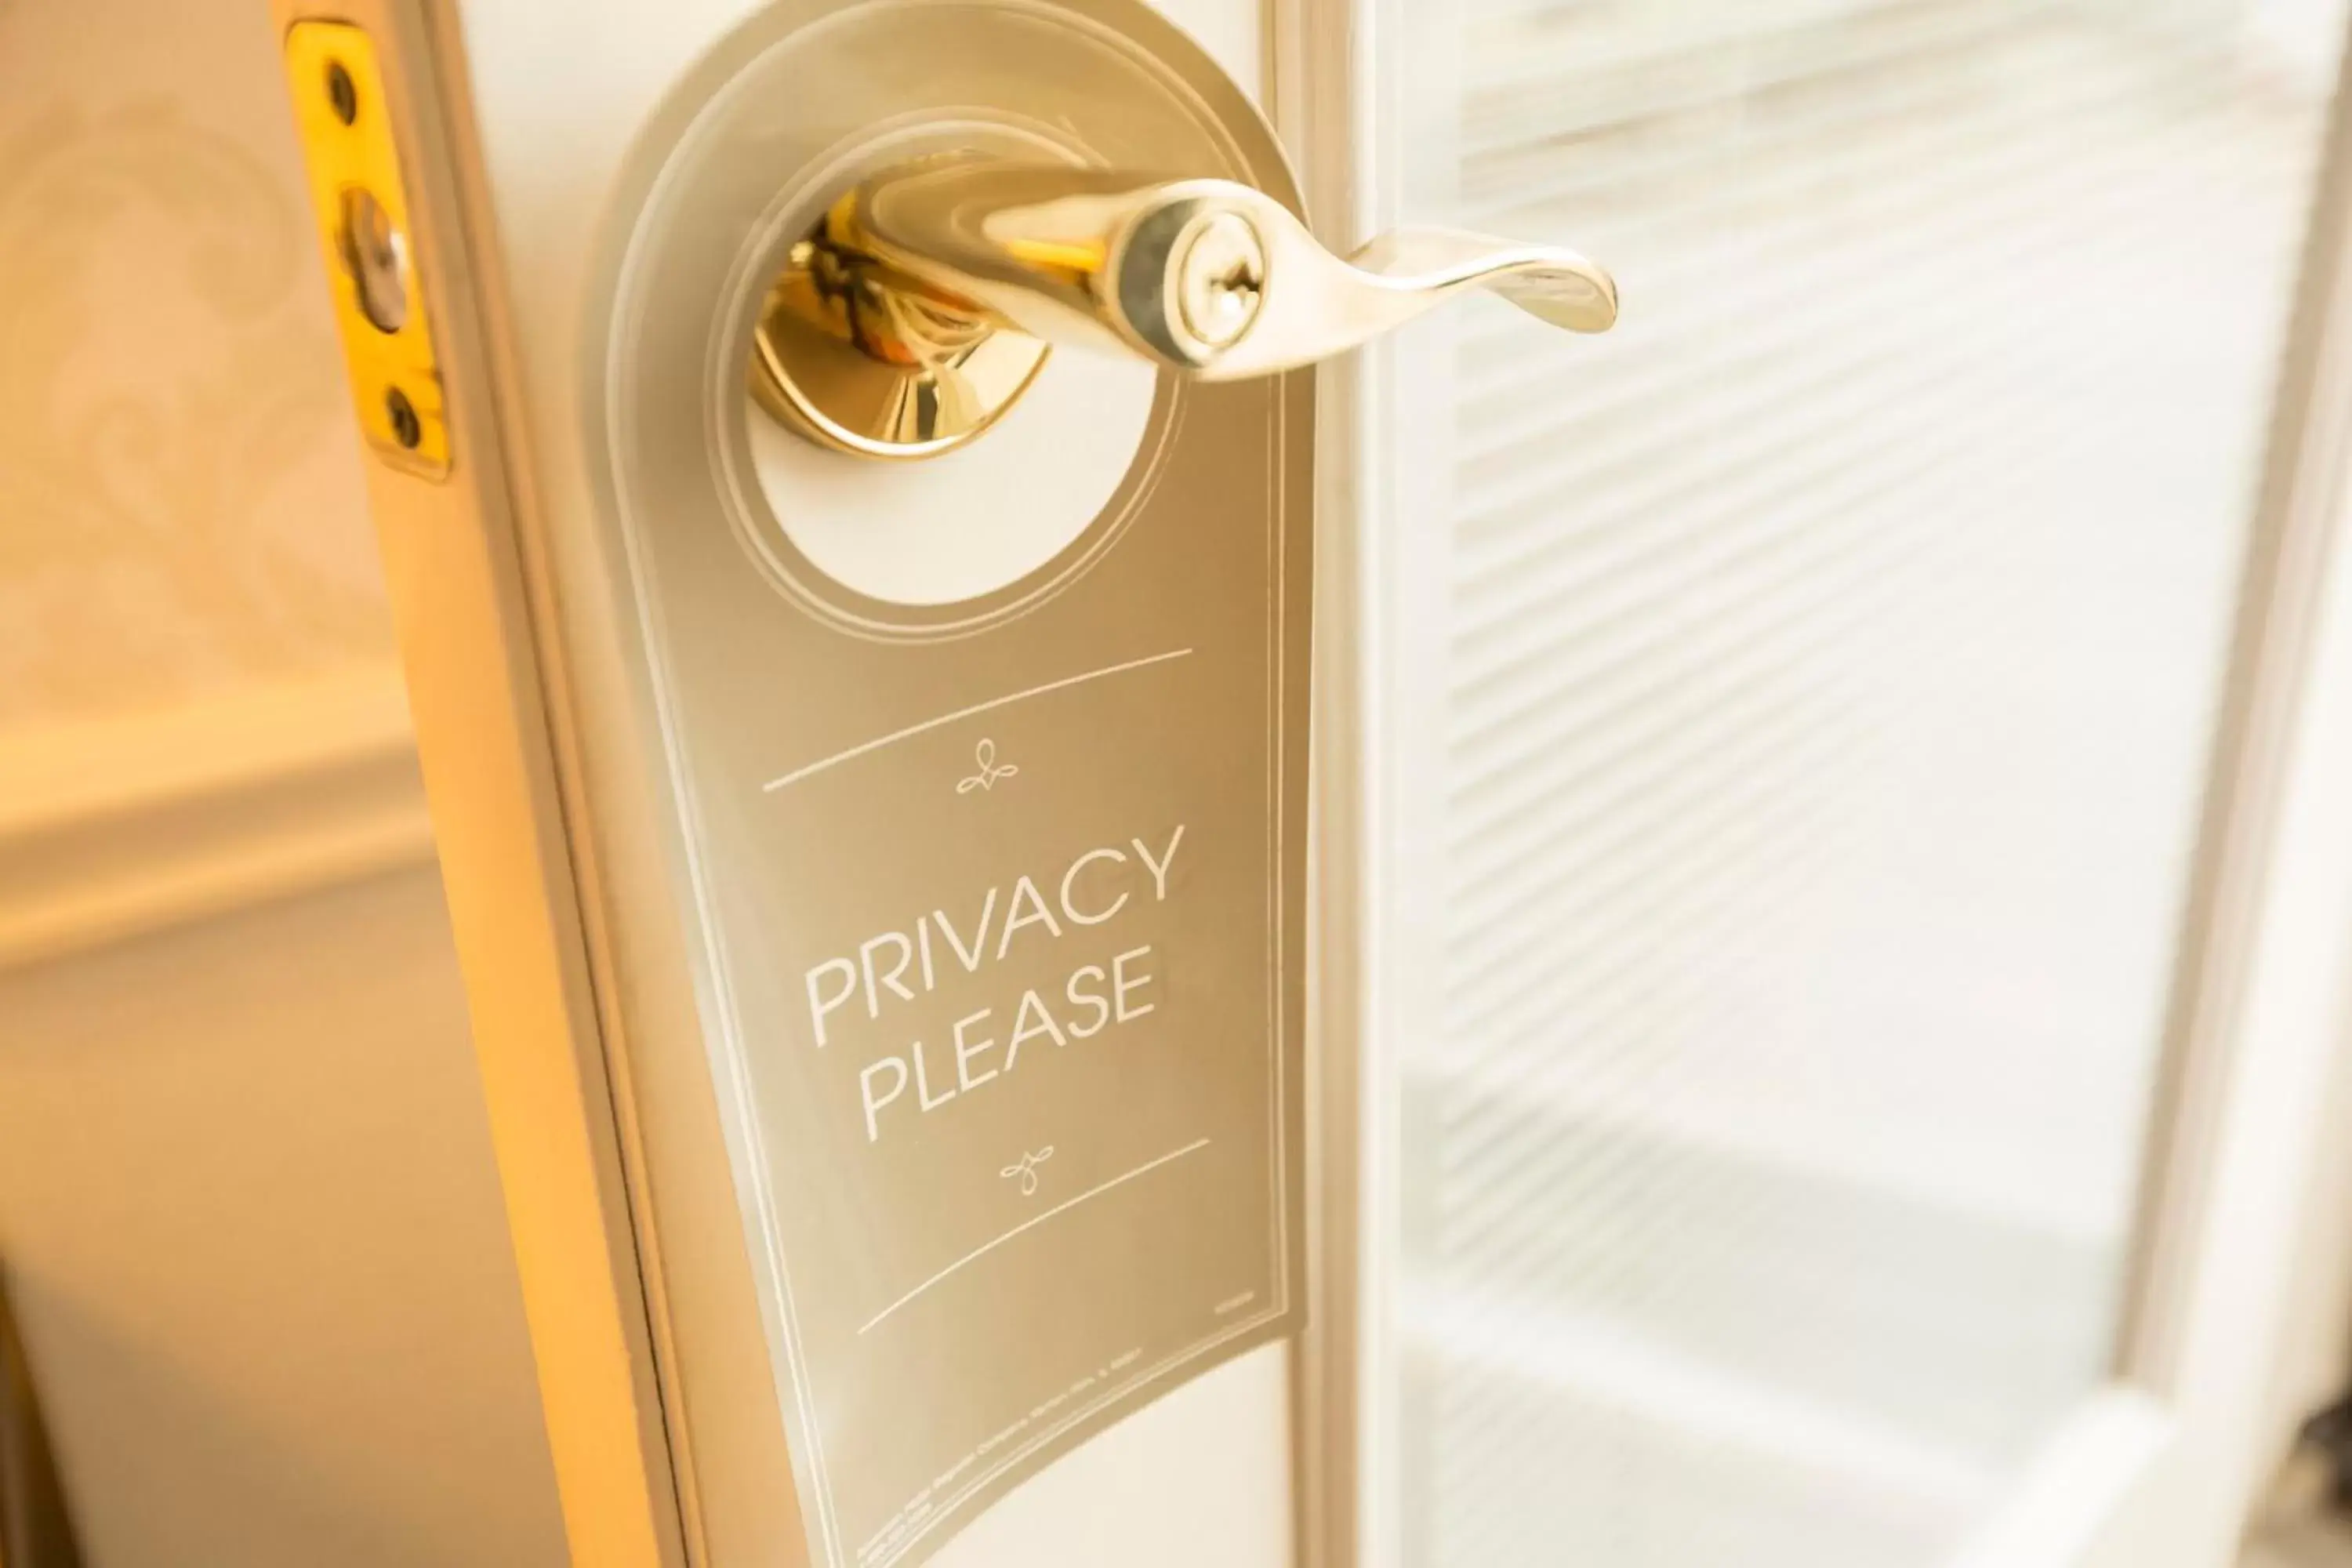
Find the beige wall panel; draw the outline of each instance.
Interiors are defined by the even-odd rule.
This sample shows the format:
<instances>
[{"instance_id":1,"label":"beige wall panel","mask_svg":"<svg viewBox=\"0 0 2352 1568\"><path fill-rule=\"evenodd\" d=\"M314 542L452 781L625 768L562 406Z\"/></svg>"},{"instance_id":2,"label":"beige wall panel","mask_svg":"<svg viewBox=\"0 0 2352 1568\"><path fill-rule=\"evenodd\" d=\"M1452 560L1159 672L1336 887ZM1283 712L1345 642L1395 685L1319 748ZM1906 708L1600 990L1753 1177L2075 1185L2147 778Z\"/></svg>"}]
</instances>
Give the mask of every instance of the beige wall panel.
<instances>
[{"instance_id":1,"label":"beige wall panel","mask_svg":"<svg viewBox=\"0 0 2352 1568\"><path fill-rule=\"evenodd\" d=\"M437 877L420 868L0 975L0 1242L93 1568L550 1565L565 1560L536 1392Z\"/></svg>"},{"instance_id":2,"label":"beige wall panel","mask_svg":"<svg viewBox=\"0 0 2352 1568\"><path fill-rule=\"evenodd\" d=\"M74 714L140 709L359 661L388 661L392 641L364 505L358 456L267 6L215 0L0 0L0 729Z\"/></svg>"}]
</instances>

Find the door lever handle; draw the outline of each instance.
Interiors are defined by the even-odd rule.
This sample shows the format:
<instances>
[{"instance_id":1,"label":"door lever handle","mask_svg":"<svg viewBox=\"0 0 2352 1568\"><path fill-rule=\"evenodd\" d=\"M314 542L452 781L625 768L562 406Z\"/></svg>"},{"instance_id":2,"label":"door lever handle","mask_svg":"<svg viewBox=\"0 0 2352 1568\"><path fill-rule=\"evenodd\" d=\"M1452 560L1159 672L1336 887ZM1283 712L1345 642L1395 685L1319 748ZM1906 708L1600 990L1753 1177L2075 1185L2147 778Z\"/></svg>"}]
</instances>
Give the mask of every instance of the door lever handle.
<instances>
[{"instance_id":1,"label":"door lever handle","mask_svg":"<svg viewBox=\"0 0 2352 1568\"><path fill-rule=\"evenodd\" d=\"M1331 253L1281 204L1250 186L1222 179L1164 179L1110 170L959 157L885 170L843 194L799 244L769 294L755 331L751 388L760 404L793 427L834 447L880 456L928 456L970 440L1013 404L1055 344L1124 353L1209 382L1276 374L1343 353L1469 289L1486 288L1549 324L1587 333L1606 331L1617 319L1617 289L1608 271L1574 251L1438 228L1403 228L1382 236L1345 259Z\"/></svg>"}]
</instances>

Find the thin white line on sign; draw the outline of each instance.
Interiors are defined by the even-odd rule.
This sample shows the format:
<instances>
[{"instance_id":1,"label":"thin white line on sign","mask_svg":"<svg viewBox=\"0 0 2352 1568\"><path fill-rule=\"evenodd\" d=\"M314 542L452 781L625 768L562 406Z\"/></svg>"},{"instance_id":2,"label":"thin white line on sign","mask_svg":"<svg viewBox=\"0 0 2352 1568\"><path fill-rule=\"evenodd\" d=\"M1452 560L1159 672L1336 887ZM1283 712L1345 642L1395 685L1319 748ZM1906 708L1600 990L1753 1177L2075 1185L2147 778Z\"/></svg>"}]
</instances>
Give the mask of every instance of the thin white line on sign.
<instances>
[{"instance_id":1,"label":"thin white line on sign","mask_svg":"<svg viewBox=\"0 0 2352 1568\"><path fill-rule=\"evenodd\" d=\"M1095 679L1186 657L1195 651L1191 647L1119 663L1062 679L982 702L902 729L803 766L766 782L763 792L773 792L845 762L929 731L968 717Z\"/></svg>"},{"instance_id":2,"label":"thin white line on sign","mask_svg":"<svg viewBox=\"0 0 2352 1568\"><path fill-rule=\"evenodd\" d=\"M1021 1234L1145 1173L1210 1145L1211 1139L1205 1137L1160 1156L1096 1186L1012 1228L951 1263L883 1309L856 1331L860 1336L868 1331L899 1310L967 1266Z\"/></svg>"}]
</instances>

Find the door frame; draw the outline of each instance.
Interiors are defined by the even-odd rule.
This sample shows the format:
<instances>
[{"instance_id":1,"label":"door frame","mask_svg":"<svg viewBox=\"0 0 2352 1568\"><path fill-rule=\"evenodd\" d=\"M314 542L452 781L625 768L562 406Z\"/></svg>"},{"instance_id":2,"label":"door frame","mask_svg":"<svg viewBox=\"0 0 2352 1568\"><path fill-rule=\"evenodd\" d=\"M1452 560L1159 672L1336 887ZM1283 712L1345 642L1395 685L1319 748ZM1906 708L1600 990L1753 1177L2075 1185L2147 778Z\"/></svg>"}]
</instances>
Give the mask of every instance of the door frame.
<instances>
[{"instance_id":1,"label":"door frame","mask_svg":"<svg viewBox=\"0 0 2352 1568\"><path fill-rule=\"evenodd\" d=\"M2314 1172L2352 1037L2352 551L2340 546L2352 469L2352 97L2339 70L2273 409L2263 484L2248 546L2191 885L2179 932L2114 1379L2085 1396L1958 1560L1969 1568L2220 1568L2284 1446L2269 1400ZM1310 975L1310 1324L1297 1357L1296 1444L1299 1561L1308 1568L1400 1568L1406 1546L1395 1481L1405 1452L1391 1312L1400 1216L1398 1041L1431 1014L1428 934L1382 897L1427 851L1404 825L1433 821L1436 770L1400 743L1443 714L1430 675L1444 621L1432 544L1401 526L1421 501L1393 454L1409 449L1425 475L1448 436L1444 357L1410 332L1322 373ZM1412 37L1413 0L1266 0L1272 108L1326 243L1343 250L1402 218L1405 184L1447 151L1405 136L1401 63L1444 72L1441 41Z\"/></svg>"},{"instance_id":2,"label":"door frame","mask_svg":"<svg viewBox=\"0 0 2352 1568\"><path fill-rule=\"evenodd\" d=\"M2334 1123L2352 1029L2352 552L2344 546L2352 465L2352 37L2340 56L2243 579L2194 879L2182 928L2144 1165L2143 1200L2109 1405L2136 1396L2149 1405L2146 1461L2107 1517L2081 1519L2080 1552L1982 1560L2193 1568L2227 1561L2292 1433L2275 1430L2270 1397L2286 1330L2294 1266L2317 1211L2308 1186ZM2101 1445L2061 1440L2043 1467L2051 1492Z\"/></svg>"}]
</instances>

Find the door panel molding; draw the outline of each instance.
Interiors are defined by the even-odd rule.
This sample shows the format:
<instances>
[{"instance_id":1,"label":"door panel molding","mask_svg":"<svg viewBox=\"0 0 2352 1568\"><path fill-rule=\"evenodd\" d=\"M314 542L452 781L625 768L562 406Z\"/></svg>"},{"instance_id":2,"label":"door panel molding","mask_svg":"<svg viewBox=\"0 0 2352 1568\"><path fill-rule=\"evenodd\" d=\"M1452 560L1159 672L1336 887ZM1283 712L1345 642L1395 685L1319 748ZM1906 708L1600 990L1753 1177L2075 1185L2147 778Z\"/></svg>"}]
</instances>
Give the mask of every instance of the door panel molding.
<instances>
[{"instance_id":1,"label":"door panel molding","mask_svg":"<svg viewBox=\"0 0 2352 1568\"><path fill-rule=\"evenodd\" d=\"M2262 926L2261 906L2279 847L2280 815L2305 697L2312 689L2315 637L2352 451L2352 107L2338 89L2273 411L2273 426L2241 593L2194 878L2184 912L2144 1166L2147 1174L2118 1352L2119 1371L2165 1385L2178 1378L2184 1345L2185 1275L2192 1268L2223 1115L2222 1100Z\"/></svg>"},{"instance_id":2,"label":"door panel molding","mask_svg":"<svg viewBox=\"0 0 2352 1568\"><path fill-rule=\"evenodd\" d=\"M1318 370L1314 625L1307 977L1307 1322L1293 1353L1290 1405L1296 1561L1304 1568L1340 1568L1369 1562L1362 1511L1368 1497L1367 1422L1381 1407L1365 1379L1381 1363L1374 1311L1381 1233L1367 1224L1364 1152L1376 1144L1378 1074L1365 1070L1377 973L1365 951L1371 854L1366 656L1380 646L1369 588L1376 555L1360 532L1364 399L1360 358L1350 355ZM1364 43L1361 0L1262 0L1268 110L1297 174L1317 237L1345 255L1374 230L1379 213L1360 184L1370 165L1353 153L1365 121L1357 68Z\"/></svg>"},{"instance_id":3,"label":"door panel molding","mask_svg":"<svg viewBox=\"0 0 2352 1568\"><path fill-rule=\"evenodd\" d=\"M1399 1044L1434 1015L1435 945L1388 893L1398 885L1431 886L1427 837L1406 825L1433 821L1439 782L1433 755L1408 739L1435 733L1444 710L1433 652L1443 635L1444 539L1404 521L1433 512L1429 488L1446 466L1451 435L1452 363L1443 326L1404 329L1319 372L1315 783L1309 987L1311 1306L1297 1381L1300 1563L1309 1568L1391 1568L1406 1556L1397 1480L1404 1458L1391 1306L1401 1232ZM1405 187L1450 154L1410 123L1402 75L1410 64L1421 93L1456 70L1450 55L1414 37L1407 0L1270 0L1276 116L1326 243L1343 249L1405 221Z\"/></svg>"},{"instance_id":4,"label":"door panel molding","mask_svg":"<svg viewBox=\"0 0 2352 1568\"><path fill-rule=\"evenodd\" d=\"M2283 371L2262 527L2249 566L2232 682L2233 711L2211 794L2206 878L2185 940L2172 1051L2149 1162L2151 1193L2120 1373L2163 1400L2177 1436L2151 1458L2145 1484L2077 1562L2138 1568L2196 1568L2226 1560L2272 1468L2290 1440L2270 1399L2299 1254L2310 1242L2311 1186L2352 1026L2352 557L2342 545L2352 463L2352 104L2339 89L2297 305L2294 355Z\"/></svg>"}]
</instances>

